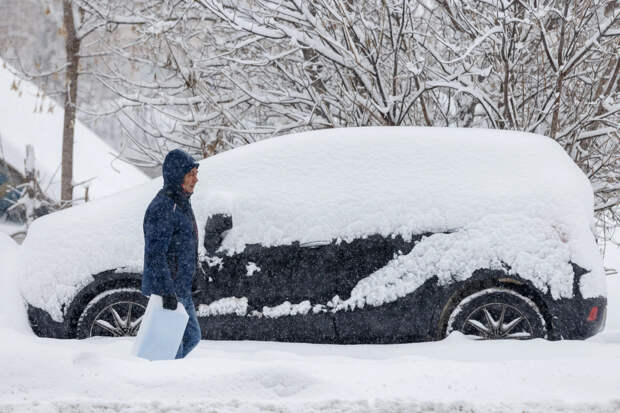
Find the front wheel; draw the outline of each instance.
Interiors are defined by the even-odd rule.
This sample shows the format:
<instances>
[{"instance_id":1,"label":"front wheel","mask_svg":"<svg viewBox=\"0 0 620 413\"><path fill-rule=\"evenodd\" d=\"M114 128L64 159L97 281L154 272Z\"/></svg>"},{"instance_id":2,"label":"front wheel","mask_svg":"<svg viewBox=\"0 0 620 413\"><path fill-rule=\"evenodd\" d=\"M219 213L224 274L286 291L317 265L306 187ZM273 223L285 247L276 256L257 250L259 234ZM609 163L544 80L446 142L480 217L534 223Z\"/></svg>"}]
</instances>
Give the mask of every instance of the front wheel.
<instances>
[{"instance_id":1,"label":"front wheel","mask_svg":"<svg viewBox=\"0 0 620 413\"><path fill-rule=\"evenodd\" d=\"M475 293L462 300L452 312L447 323L446 336L453 331L459 331L466 335L473 336L479 339L523 339L542 338L546 336L546 327L544 319L536 304L530 299L512 290L500 288L490 288Z\"/></svg>"},{"instance_id":2,"label":"front wheel","mask_svg":"<svg viewBox=\"0 0 620 413\"><path fill-rule=\"evenodd\" d=\"M120 288L103 292L91 300L83 311L79 319L77 326L77 338L84 338L96 336L118 337L125 336L135 336L139 329L147 304L147 299L138 289L132 288Z\"/></svg>"}]
</instances>

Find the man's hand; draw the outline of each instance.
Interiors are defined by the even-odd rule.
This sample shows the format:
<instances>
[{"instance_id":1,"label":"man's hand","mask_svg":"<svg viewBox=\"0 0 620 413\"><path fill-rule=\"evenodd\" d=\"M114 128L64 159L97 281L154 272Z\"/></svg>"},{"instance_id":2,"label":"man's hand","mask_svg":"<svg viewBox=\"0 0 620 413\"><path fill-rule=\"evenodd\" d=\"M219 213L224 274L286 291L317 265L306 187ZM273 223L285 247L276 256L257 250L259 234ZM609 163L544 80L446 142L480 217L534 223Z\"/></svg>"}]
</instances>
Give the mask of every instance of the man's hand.
<instances>
[{"instance_id":1,"label":"man's hand","mask_svg":"<svg viewBox=\"0 0 620 413\"><path fill-rule=\"evenodd\" d=\"M173 311L177 309L177 298L175 294L163 294L162 297L163 304L163 308L169 310L173 310Z\"/></svg>"}]
</instances>

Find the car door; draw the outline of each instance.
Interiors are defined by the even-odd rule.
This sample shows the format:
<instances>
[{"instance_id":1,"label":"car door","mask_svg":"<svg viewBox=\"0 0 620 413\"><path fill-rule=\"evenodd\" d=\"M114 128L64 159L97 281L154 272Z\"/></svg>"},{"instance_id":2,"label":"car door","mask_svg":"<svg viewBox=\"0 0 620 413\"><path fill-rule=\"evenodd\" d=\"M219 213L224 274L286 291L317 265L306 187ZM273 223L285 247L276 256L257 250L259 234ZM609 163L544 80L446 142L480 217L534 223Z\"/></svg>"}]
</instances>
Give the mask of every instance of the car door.
<instances>
[{"instance_id":1,"label":"car door","mask_svg":"<svg viewBox=\"0 0 620 413\"><path fill-rule=\"evenodd\" d=\"M324 305L337 295L342 299L348 298L351 291L359 281L385 265L398 254L407 254L416 240L406 241L400 236L394 237L384 237L380 235L372 235L350 241L320 240L310 242L268 247L257 245L248 245L243 252L235 257L233 281L230 288L234 289L233 295L247 297L249 306L260 309L264 306L277 306L287 301L294 305L308 300L312 305L319 304Z\"/></svg>"},{"instance_id":2,"label":"car door","mask_svg":"<svg viewBox=\"0 0 620 413\"><path fill-rule=\"evenodd\" d=\"M227 214L213 214L207 218L205 225L204 246L207 255L202 258L202 266L207 276L205 286L199 300L207 304L219 299L228 297L247 298L249 308L261 308L265 306L274 306L286 301L294 299L293 294L295 289L291 282L296 270L299 247L299 243L267 247L257 244L248 244L241 252L230 255L225 251L218 251L227 233L233 227L233 217Z\"/></svg>"},{"instance_id":3,"label":"car door","mask_svg":"<svg viewBox=\"0 0 620 413\"><path fill-rule=\"evenodd\" d=\"M213 339L234 339L282 341L331 342L335 341L335 333L332 317L328 314L323 314L288 312L286 302L297 304L307 299L309 284L300 283L297 270L300 247L299 242L286 245L267 247L259 245L247 245L243 252L230 256L221 256L221 268L211 268L212 287L205 297L208 304L220 298L231 297L247 299L247 310L244 316L232 314L210 316L200 319L207 336Z\"/></svg>"},{"instance_id":4,"label":"car door","mask_svg":"<svg viewBox=\"0 0 620 413\"><path fill-rule=\"evenodd\" d=\"M287 245L265 247L257 244L247 245L243 252L236 256L236 282L234 286L236 296L248 297L248 305L259 310L264 306L276 306L286 301L294 303L298 302L299 296L296 292L297 288L295 284L300 247L298 242Z\"/></svg>"},{"instance_id":5,"label":"car door","mask_svg":"<svg viewBox=\"0 0 620 413\"><path fill-rule=\"evenodd\" d=\"M290 300L295 300L293 280L296 271L299 248L299 243L295 242L289 245L285 245L266 247L259 244L247 244L242 252L230 255L225 251L218 251L228 231L232 228L233 223L232 216L225 214L213 214L207 218L205 225L204 246L207 255L202 260L201 264L207 276L205 286L200 296L200 301L207 304L222 298L230 297L247 298L249 310L260 309L264 306L274 306Z\"/></svg>"},{"instance_id":6,"label":"car door","mask_svg":"<svg viewBox=\"0 0 620 413\"><path fill-rule=\"evenodd\" d=\"M296 275L299 293L310 299L314 303L325 304L337 295L342 299L348 298L351 291L359 281L385 265L397 254L407 253L411 250L413 242L406 242L399 236L392 238L374 234L364 238L360 238L349 241L318 242L301 245L298 268Z\"/></svg>"}]
</instances>

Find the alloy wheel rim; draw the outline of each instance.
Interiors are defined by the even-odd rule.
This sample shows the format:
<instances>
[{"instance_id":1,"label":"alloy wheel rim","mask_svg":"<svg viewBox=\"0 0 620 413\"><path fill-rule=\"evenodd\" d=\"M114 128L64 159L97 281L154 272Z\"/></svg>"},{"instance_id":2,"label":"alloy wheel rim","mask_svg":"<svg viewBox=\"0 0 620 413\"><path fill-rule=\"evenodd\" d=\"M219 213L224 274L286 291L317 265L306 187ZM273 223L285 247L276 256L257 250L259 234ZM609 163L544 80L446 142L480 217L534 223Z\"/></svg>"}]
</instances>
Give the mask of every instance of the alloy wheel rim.
<instances>
[{"instance_id":1,"label":"alloy wheel rim","mask_svg":"<svg viewBox=\"0 0 620 413\"><path fill-rule=\"evenodd\" d=\"M95 334L98 329L106 332L110 335L114 337L135 336L138 332L146 307L136 302L130 301L120 301L108 305L97 314L91 326L89 335L92 337L103 334Z\"/></svg>"},{"instance_id":2,"label":"alloy wheel rim","mask_svg":"<svg viewBox=\"0 0 620 413\"><path fill-rule=\"evenodd\" d=\"M514 306L504 303L490 303L481 306L472 311L466 319L463 325L463 333L475 336L480 339L530 339L534 337L532 326L524 313Z\"/></svg>"}]
</instances>

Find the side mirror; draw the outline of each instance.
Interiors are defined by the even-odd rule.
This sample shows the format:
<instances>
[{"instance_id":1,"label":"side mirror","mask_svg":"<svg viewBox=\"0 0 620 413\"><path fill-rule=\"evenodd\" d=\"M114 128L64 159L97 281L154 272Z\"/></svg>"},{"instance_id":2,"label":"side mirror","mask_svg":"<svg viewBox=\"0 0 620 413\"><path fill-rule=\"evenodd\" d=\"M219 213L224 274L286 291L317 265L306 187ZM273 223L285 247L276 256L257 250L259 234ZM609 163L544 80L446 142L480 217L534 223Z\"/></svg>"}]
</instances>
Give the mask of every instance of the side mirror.
<instances>
[{"instance_id":1,"label":"side mirror","mask_svg":"<svg viewBox=\"0 0 620 413\"><path fill-rule=\"evenodd\" d=\"M225 214L215 214L208 217L205 228L204 247L209 255L213 255L220 245L223 239L223 233L231 229L232 227L232 216Z\"/></svg>"}]
</instances>

